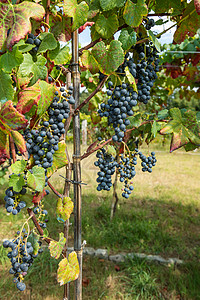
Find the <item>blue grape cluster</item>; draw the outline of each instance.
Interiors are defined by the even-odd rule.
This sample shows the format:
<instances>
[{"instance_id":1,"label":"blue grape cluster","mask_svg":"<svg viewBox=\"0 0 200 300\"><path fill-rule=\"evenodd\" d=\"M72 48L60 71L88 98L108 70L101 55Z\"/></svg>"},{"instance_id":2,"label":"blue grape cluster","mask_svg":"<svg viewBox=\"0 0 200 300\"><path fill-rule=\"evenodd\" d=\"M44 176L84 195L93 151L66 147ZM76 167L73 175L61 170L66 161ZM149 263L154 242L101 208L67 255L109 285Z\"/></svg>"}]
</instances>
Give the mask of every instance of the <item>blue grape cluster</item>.
<instances>
[{"instance_id":1,"label":"blue grape cluster","mask_svg":"<svg viewBox=\"0 0 200 300\"><path fill-rule=\"evenodd\" d=\"M110 80L108 83L108 89L107 94L110 98L108 100L107 104L102 103L100 107L101 108L98 112L101 117L108 117L108 125L112 125L115 131L115 133L112 138L114 142L122 142L124 135L126 131L126 127L131 123L127 118L128 116L132 116L133 112L132 108L137 105L137 99L138 95L134 90L129 84L124 83L120 86L113 88L113 84Z\"/></svg>"},{"instance_id":2,"label":"blue grape cluster","mask_svg":"<svg viewBox=\"0 0 200 300\"><path fill-rule=\"evenodd\" d=\"M142 171L144 172L148 171L150 174L152 171L152 166L153 168L156 164L157 160L155 156L155 152L151 152L151 156L146 157L145 155L140 152L138 153L140 158L142 162L141 161Z\"/></svg>"},{"instance_id":3,"label":"blue grape cluster","mask_svg":"<svg viewBox=\"0 0 200 300\"><path fill-rule=\"evenodd\" d=\"M48 214L47 210L44 210L42 207L38 206L34 208L33 211L37 216L38 214L38 218L37 220L39 223L40 227L45 228L47 227L46 223L48 222L48 219L46 219L47 214Z\"/></svg>"},{"instance_id":4,"label":"blue grape cluster","mask_svg":"<svg viewBox=\"0 0 200 300\"><path fill-rule=\"evenodd\" d=\"M112 186L112 180L111 176L114 174L116 166L117 166L117 162L115 161L113 156L107 153L105 149L101 149L101 151L98 151L96 155L96 156L98 159L99 160L95 161L94 165L99 167L100 169L101 170L97 173L98 175L97 181L98 183L97 189L98 191L105 190L109 191Z\"/></svg>"},{"instance_id":5,"label":"blue grape cluster","mask_svg":"<svg viewBox=\"0 0 200 300\"><path fill-rule=\"evenodd\" d=\"M34 259L35 258L43 251L40 247L42 242L38 241L39 247L38 253L37 254L33 254L34 250L32 245L31 242L27 241L28 235L25 229L23 229L21 235L19 231L17 232L18 236L17 238L12 240L13 241L5 240L3 243L3 247L6 248L11 248L11 250L7 255L11 262L12 266L9 271L10 274L14 275L14 277L13 282L16 283L16 287L21 291L25 291L26 287L25 283L23 283L24 277L27 273L29 268L32 264Z\"/></svg>"},{"instance_id":6,"label":"blue grape cluster","mask_svg":"<svg viewBox=\"0 0 200 300\"><path fill-rule=\"evenodd\" d=\"M122 193L122 196L127 199L128 199L130 195L134 188L133 187L131 184L130 180L133 179L136 174L135 167L136 164L137 166L137 157L133 152L131 155L127 154L121 154L120 157L120 161L117 167L120 175L120 182L124 182L124 189Z\"/></svg>"},{"instance_id":7,"label":"blue grape cluster","mask_svg":"<svg viewBox=\"0 0 200 300\"><path fill-rule=\"evenodd\" d=\"M35 55L37 54L39 47L41 43L41 41L39 37L35 36L33 35L35 34L30 33L29 35L28 33L28 38L25 43L33 45L35 45L35 47L34 48L30 50L30 54Z\"/></svg>"},{"instance_id":8,"label":"blue grape cluster","mask_svg":"<svg viewBox=\"0 0 200 300\"><path fill-rule=\"evenodd\" d=\"M145 21L146 24L145 25L146 30L151 30L151 28L155 26L155 22L154 19L152 19L146 18Z\"/></svg>"},{"instance_id":9,"label":"blue grape cluster","mask_svg":"<svg viewBox=\"0 0 200 300\"><path fill-rule=\"evenodd\" d=\"M57 96L60 94L56 91L52 102L48 110L48 120L43 121L42 126L37 130L31 129L26 129L24 133L26 142L26 145L29 155L33 154L34 164L44 168L46 170L53 165L53 156L54 152L58 150L58 145L61 135L65 133L64 125L64 121L69 117L70 109L70 104L74 104L75 101L72 95L73 91L73 87L69 87L68 93L66 93L64 88L60 89L61 93L61 97ZM48 179L46 176L46 186Z\"/></svg>"},{"instance_id":10,"label":"blue grape cluster","mask_svg":"<svg viewBox=\"0 0 200 300\"><path fill-rule=\"evenodd\" d=\"M27 191L26 188L23 187L21 191L19 192L15 192L12 187L9 187L5 192L6 195L5 195L4 199L6 203L5 202L5 207L8 213L12 213L13 215L17 215L21 210L22 209L26 207L26 203L25 202L20 200L20 198L21 196L26 194Z\"/></svg>"}]
</instances>

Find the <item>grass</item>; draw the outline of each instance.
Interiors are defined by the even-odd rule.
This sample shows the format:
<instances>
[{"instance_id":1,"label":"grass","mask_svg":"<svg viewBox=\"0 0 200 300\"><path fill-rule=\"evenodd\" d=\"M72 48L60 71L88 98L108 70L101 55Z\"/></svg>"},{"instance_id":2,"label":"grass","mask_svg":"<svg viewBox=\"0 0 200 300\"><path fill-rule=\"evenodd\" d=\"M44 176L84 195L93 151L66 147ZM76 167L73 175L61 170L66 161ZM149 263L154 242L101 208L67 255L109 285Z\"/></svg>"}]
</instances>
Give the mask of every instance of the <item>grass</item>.
<instances>
[{"instance_id":1,"label":"grass","mask_svg":"<svg viewBox=\"0 0 200 300\"><path fill-rule=\"evenodd\" d=\"M97 170L93 163L95 159L95 154L82 162L82 181L88 184L82 188L83 199L82 212L82 237L87 241L87 245L96 248L107 248L109 253L128 252L142 252L148 254L157 254L167 258L172 257L183 259L186 263L178 267L173 267L151 264L143 260L130 260L116 266L110 262L89 257L84 257L83 266L83 299L107 299L111 300L118 299L126 300L133 299L200 299L200 288L199 284L200 270L199 256L200 252L200 219L199 215L200 207L200 175L199 171L200 163L198 152L189 154L180 151L170 154L165 151L157 151L157 165L151 174L143 174L137 167L137 174L134 180L134 192L129 200L120 199L117 212L112 222L110 220L110 208L112 196L112 192L96 192L96 174ZM47 251L37 258L30 271L26 280L28 287L26 293L22 295L16 289L5 265L7 263L5 251L1 246L0 299L44 299L49 300L62 298L62 289L56 283L56 270L58 262L50 258ZM0 216L1 226L0 239L12 237L14 233L24 221L21 214L15 217L7 215L4 208L0 205ZM51 194L47 199L45 206L49 213L50 219L48 227L51 236L57 240L59 232L63 230L63 224L56 221L55 207L56 197ZM63 180L58 174L64 174L64 170L59 170L51 181L59 191L62 191ZM70 246L73 242L73 226L70 228ZM159 148L155 143L151 149L145 148L144 153ZM119 196L121 187L119 184L118 191Z\"/></svg>"}]
</instances>

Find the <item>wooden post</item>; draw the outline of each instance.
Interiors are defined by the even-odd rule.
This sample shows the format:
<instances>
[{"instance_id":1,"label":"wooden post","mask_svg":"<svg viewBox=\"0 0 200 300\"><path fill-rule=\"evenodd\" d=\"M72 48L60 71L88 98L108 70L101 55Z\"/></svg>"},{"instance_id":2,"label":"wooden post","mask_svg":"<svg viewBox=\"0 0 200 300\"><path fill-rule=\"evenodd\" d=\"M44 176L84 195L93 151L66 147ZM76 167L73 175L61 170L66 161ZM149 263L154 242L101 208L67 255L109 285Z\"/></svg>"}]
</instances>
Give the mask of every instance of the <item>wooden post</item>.
<instances>
[{"instance_id":1,"label":"wooden post","mask_svg":"<svg viewBox=\"0 0 200 300\"><path fill-rule=\"evenodd\" d=\"M83 120L82 123L82 145L87 145L87 120Z\"/></svg>"}]
</instances>

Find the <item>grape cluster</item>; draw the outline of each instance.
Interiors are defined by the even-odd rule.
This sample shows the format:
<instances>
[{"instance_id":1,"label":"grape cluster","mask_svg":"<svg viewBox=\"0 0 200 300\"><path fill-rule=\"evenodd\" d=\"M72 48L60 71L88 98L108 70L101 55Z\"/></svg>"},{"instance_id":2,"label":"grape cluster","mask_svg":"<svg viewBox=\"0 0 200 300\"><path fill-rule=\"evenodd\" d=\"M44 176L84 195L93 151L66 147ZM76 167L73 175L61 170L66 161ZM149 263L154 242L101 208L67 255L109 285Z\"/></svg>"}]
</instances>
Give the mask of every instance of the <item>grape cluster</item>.
<instances>
[{"instance_id":1,"label":"grape cluster","mask_svg":"<svg viewBox=\"0 0 200 300\"><path fill-rule=\"evenodd\" d=\"M6 201L5 207L8 213L12 213L13 215L17 215L21 210L22 209L26 207L26 203L25 202L20 200L20 198L21 196L26 194L26 187L25 189L24 186L20 192L15 192L12 187L10 187L6 190L5 194L7 195L4 197L5 203Z\"/></svg>"},{"instance_id":2,"label":"grape cluster","mask_svg":"<svg viewBox=\"0 0 200 300\"><path fill-rule=\"evenodd\" d=\"M35 34L30 33L29 35L28 33L28 38L25 43L33 45L35 45L35 47L34 48L30 50L30 52L32 55L36 55L38 50L41 43L41 39L40 41L39 37L33 35Z\"/></svg>"},{"instance_id":3,"label":"grape cluster","mask_svg":"<svg viewBox=\"0 0 200 300\"><path fill-rule=\"evenodd\" d=\"M108 100L107 104L103 103L100 105L100 109L98 112L101 117L108 117L108 125L112 125L115 131L115 136L114 134L112 138L114 142L122 142L124 135L126 131L126 126L130 125L130 121L126 118L129 116L133 116L133 112L132 108L137 105L137 99L138 95L134 90L129 84L124 83L120 86L113 88L113 84L110 80L108 83L108 89L107 94L110 98Z\"/></svg>"},{"instance_id":4,"label":"grape cluster","mask_svg":"<svg viewBox=\"0 0 200 300\"><path fill-rule=\"evenodd\" d=\"M48 222L48 219L44 218L46 217L48 213L46 209L45 211L42 207L38 206L34 208L33 211L37 216L38 214L38 218L37 220L39 223L40 227L45 228L46 228L47 224L46 226L46 222Z\"/></svg>"},{"instance_id":5,"label":"grape cluster","mask_svg":"<svg viewBox=\"0 0 200 300\"><path fill-rule=\"evenodd\" d=\"M17 232L18 236L17 238L12 240L13 241L5 240L3 243L3 247L7 248L11 248L11 250L7 255L11 262L12 266L9 271L9 273L14 275L14 277L13 282L16 283L16 287L21 291L25 291L26 287L25 283L23 283L24 277L27 273L29 268L32 264L34 259L39 255L37 254L40 253L43 251L40 247L42 242L38 241L39 246L37 247L39 248L38 253L34 254L34 250L33 246L30 241L27 241L28 237L28 235L25 229L23 229L21 233L19 231Z\"/></svg>"},{"instance_id":6,"label":"grape cluster","mask_svg":"<svg viewBox=\"0 0 200 300\"><path fill-rule=\"evenodd\" d=\"M48 120L43 121L42 126L37 130L31 129L33 130L27 129L25 131L25 135L26 145L29 155L33 154L34 164L44 168L45 170L52 166L53 162L53 156L54 152L58 150L58 145L61 135L65 133L64 125L64 121L69 117L70 108L70 104L74 104L75 101L72 95L73 91L73 87L69 87L68 93L65 92L64 88L60 89L61 93L61 97L58 97L59 94L57 90L55 93L55 96L47 112L48 114ZM46 176L46 182L49 180Z\"/></svg>"},{"instance_id":7,"label":"grape cluster","mask_svg":"<svg viewBox=\"0 0 200 300\"><path fill-rule=\"evenodd\" d=\"M105 190L109 191L112 186L112 181L111 176L114 174L117 163L112 155L108 154L105 149L101 149L101 151L98 151L96 155L96 156L98 159L99 160L95 161L94 165L99 167L100 169L100 171L98 173L98 177L96 181L99 183L97 189L98 191Z\"/></svg>"},{"instance_id":8,"label":"grape cluster","mask_svg":"<svg viewBox=\"0 0 200 300\"><path fill-rule=\"evenodd\" d=\"M145 26L146 30L151 30L151 28L155 26L155 22L154 19L152 19L146 18L145 21L146 25Z\"/></svg>"},{"instance_id":9,"label":"grape cluster","mask_svg":"<svg viewBox=\"0 0 200 300\"><path fill-rule=\"evenodd\" d=\"M141 161L142 171L144 172L148 171L150 174L152 171L152 167L155 166L157 161L155 156L155 152L151 152L151 156L146 157L145 155L140 152L138 153L140 158L142 162Z\"/></svg>"},{"instance_id":10,"label":"grape cluster","mask_svg":"<svg viewBox=\"0 0 200 300\"><path fill-rule=\"evenodd\" d=\"M124 182L125 186L122 195L124 198L128 199L130 195L133 190L132 182L130 182L131 178L132 180L136 174L135 167L136 164L137 166L137 158L134 153L130 153L132 154L121 154L120 159L120 161L117 167L120 175L120 182Z\"/></svg>"}]
</instances>

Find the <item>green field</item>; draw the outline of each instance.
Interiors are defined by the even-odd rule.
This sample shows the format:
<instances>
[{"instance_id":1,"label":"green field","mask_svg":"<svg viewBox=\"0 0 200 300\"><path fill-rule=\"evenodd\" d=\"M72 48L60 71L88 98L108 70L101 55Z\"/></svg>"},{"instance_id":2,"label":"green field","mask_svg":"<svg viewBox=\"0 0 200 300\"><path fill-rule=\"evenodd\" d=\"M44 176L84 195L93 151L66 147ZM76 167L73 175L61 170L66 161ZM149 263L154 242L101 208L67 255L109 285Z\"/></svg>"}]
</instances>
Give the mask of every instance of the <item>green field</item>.
<instances>
[{"instance_id":1,"label":"green field","mask_svg":"<svg viewBox=\"0 0 200 300\"><path fill-rule=\"evenodd\" d=\"M96 248L107 248L109 253L130 252L135 252L160 255L166 258L175 257L184 260L185 264L181 266L166 266L149 263L143 260L130 260L117 266L113 263L95 258L84 256L83 271L84 286L83 291L83 299L112 299L200 299L200 287L199 283L200 273L200 218L199 214L200 208L200 152L186 153L182 151L178 151L171 154L155 145L149 149L145 148L145 154L155 149L158 162L152 173L144 174L137 166L137 174L134 180L134 191L129 200L120 199L115 218L110 222L110 210L112 198L112 192L96 192L96 175L97 169L94 165L95 154L82 162L82 181L88 184L82 188L83 199L82 212L83 216L82 225L82 237L87 241L87 245ZM18 292L12 282L12 277L8 271L8 261L6 257L6 252L1 246L0 299L62 299L62 289L56 282L56 269L58 262L50 258L47 250L35 261L26 280L27 288L25 294ZM0 216L1 226L0 239L13 237L14 233L24 221L22 215L15 217L6 214L3 205L0 205ZM58 239L58 232L62 231L63 225L57 222L55 212L56 196L51 194L47 199L45 206L50 215L48 227L51 236ZM58 190L62 192L63 180L58 174L65 174L65 170L60 170L50 181ZM69 246L73 246L73 226L71 226ZM120 197L121 186L118 186L118 193ZM1 200L2 204L3 193L4 187L2 187ZM42 260L43 256L47 258L46 262Z\"/></svg>"}]
</instances>

